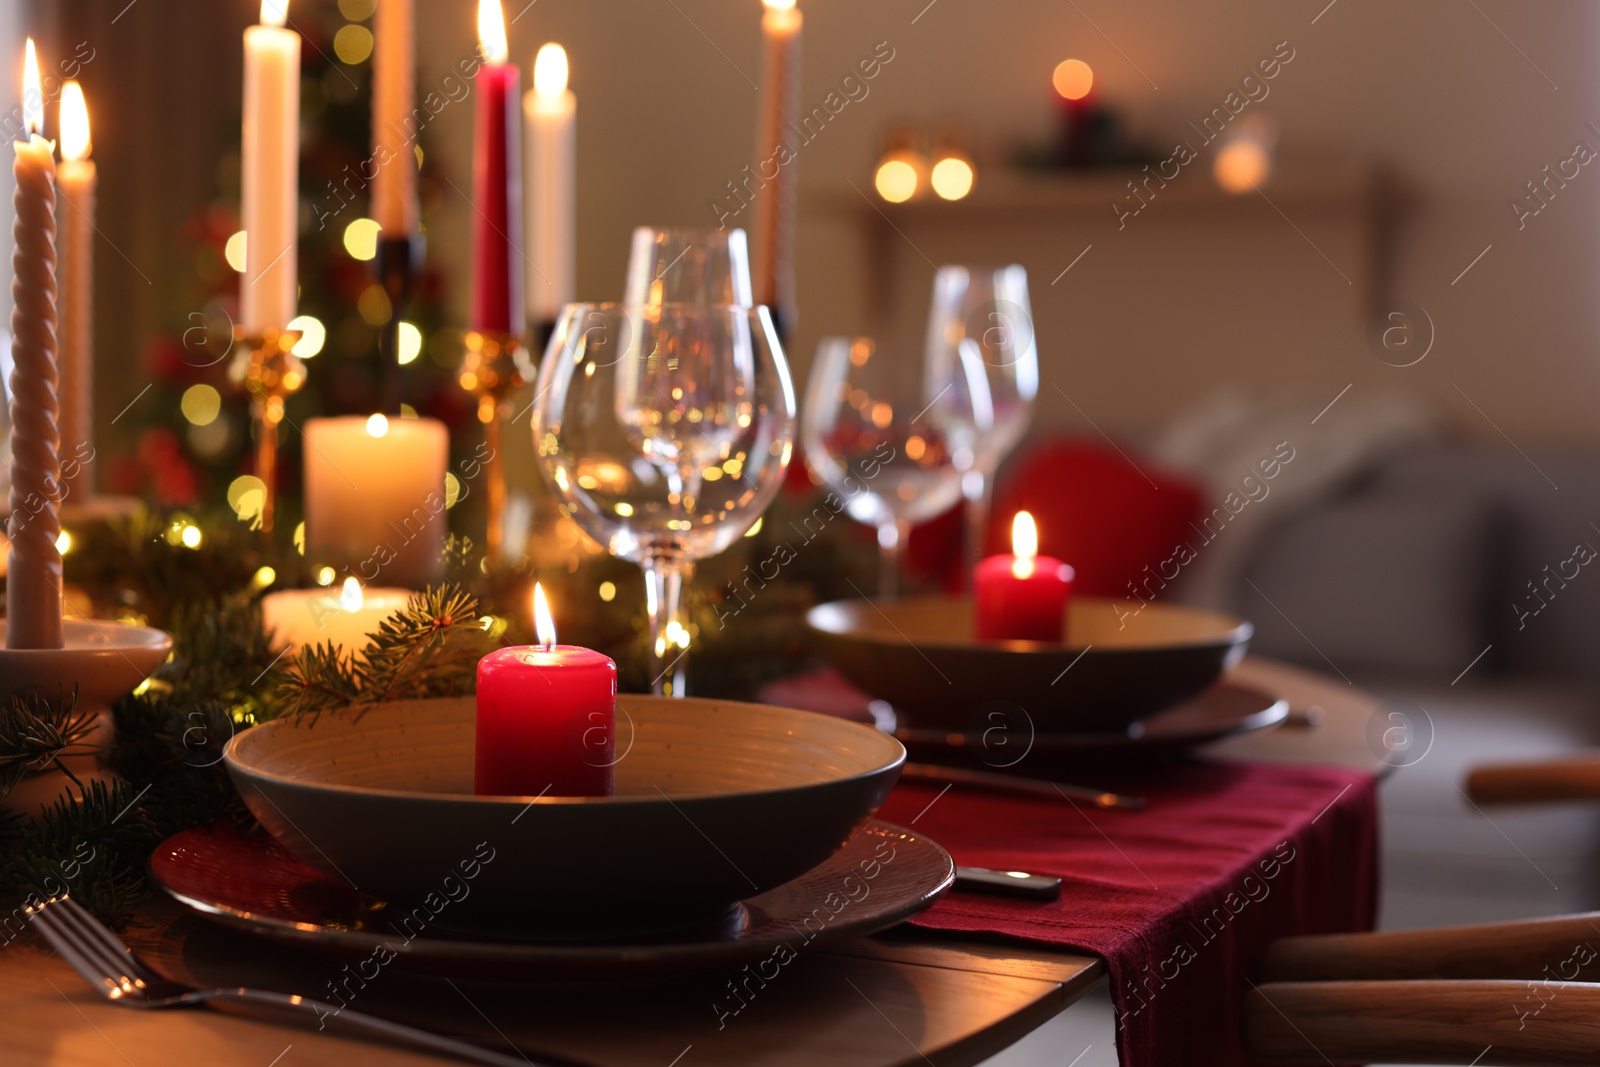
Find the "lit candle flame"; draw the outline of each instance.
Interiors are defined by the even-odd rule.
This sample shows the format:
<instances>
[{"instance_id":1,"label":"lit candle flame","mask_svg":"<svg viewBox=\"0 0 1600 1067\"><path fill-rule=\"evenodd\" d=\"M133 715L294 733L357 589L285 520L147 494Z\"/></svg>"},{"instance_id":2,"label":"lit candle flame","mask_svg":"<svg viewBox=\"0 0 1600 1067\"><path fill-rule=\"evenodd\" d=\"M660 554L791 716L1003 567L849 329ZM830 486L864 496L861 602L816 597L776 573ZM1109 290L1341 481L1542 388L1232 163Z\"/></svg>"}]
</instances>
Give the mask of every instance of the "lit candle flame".
<instances>
[{"instance_id":1,"label":"lit candle flame","mask_svg":"<svg viewBox=\"0 0 1600 1067\"><path fill-rule=\"evenodd\" d=\"M762 0L767 9L781 11L793 9L795 6L795 0Z\"/></svg>"},{"instance_id":2,"label":"lit candle flame","mask_svg":"<svg viewBox=\"0 0 1600 1067\"><path fill-rule=\"evenodd\" d=\"M383 413L375 413L367 419L366 430L369 435L375 438L381 438L387 435L389 428L389 421Z\"/></svg>"},{"instance_id":3,"label":"lit candle flame","mask_svg":"<svg viewBox=\"0 0 1600 1067\"><path fill-rule=\"evenodd\" d=\"M340 596L341 607L347 612L354 612L360 610L364 603L364 593L359 581L352 575L344 583Z\"/></svg>"},{"instance_id":4,"label":"lit candle flame","mask_svg":"<svg viewBox=\"0 0 1600 1067\"><path fill-rule=\"evenodd\" d=\"M1033 573L1035 560L1038 550L1038 538L1036 524L1030 513L1024 510L1017 513L1013 521L1012 534L1013 574L1018 578L1027 578Z\"/></svg>"},{"instance_id":5,"label":"lit candle flame","mask_svg":"<svg viewBox=\"0 0 1600 1067\"><path fill-rule=\"evenodd\" d=\"M506 62L508 54L507 32L500 0L479 0L478 17L478 31L483 58L488 62L501 65Z\"/></svg>"},{"instance_id":6,"label":"lit candle flame","mask_svg":"<svg viewBox=\"0 0 1600 1067\"><path fill-rule=\"evenodd\" d=\"M1075 59L1067 59L1059 64L1053 71L1052 82L1057 92L1065 99L1071 101L1081 100L1088 96L1093 86L1094 78L1092 68L1085 62Z\"/></svg>"},{"instance_id":7,"label":"lit candle flame","mask_svg":"<svg viewBox=\"0 0 1600 1067\"><path fill-rule=\"evenodd\" d=\"M533 594L533 611L536 637L539 644L545 650L553 649L558 641L555 624L541 584L536 582Z\"/></svg>"},{"instance_id":8,"label":"lit candle flame","mask_svg":"<svg viewBox=\"0 0 1600 1067\"><path fill-rule=\"evenodd\" d=\"M59 120L62 156L64 160L75 161L84 159L88 156L91 145L89 121L84 94L78 82L72 80L65 83L61 99Z\"/></svg>"},{"instance_id":9,"label":"lit candle flame","mask_svg":"<svg viewBox=\"0 0 1600 1067\"><path fill-rule=\"evenodd\" d=\"M286 23L287 17L288 0L262 0L260 15L260 23L267 26L282 28Z\"/></svg>"},{"instance_id":10,"label":"lit candle flame","mask_svg":"<svg viewBox=\"0 0 1600 1067\"><path fill-rule=\"evenodd\" d=\"M548 43L542 46L536 56L533 76L535 91L539 97L548 98L560 97L566 91L569 75L568 59L564 49L560 44Z\"/></svg>"},{"instance_id":11,"label":"lit candle flame","mask_svg":"<svg viewBox=\"0 0 1600 1067\"><path fill-rule=\"evenodd\" d=\"M30 36L26 39L22 99L26 132L30 138L41 134L44 126L43 97L35 43Z\"/></svg>"}]
</instances>

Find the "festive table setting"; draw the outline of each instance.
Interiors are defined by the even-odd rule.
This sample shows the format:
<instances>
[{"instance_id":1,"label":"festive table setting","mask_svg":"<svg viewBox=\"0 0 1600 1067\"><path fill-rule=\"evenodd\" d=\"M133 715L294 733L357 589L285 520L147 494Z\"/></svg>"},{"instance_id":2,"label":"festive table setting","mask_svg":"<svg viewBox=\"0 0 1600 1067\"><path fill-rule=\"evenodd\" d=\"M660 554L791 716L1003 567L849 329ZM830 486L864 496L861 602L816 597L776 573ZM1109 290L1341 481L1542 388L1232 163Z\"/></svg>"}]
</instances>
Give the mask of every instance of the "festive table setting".
<instances>
[{"instance_id":1,"label":"festive table setting","mask_svg":"<svg viewBox=\"0 0 1600 1067\"><path fill-rule=\"evenodd\" d=\"M284 0L267 0L244 35L238 316L214 347L251 419L248 459L223 509L178 511L96 488L92 265L96 181L87 93L74 81L52 88L28 39L15 165L5 646L0 652L0 1059L32 1063L260 1062L622 1064L980 1062L1108 980L1123 1064L1245 1063L1237 1014L1259 956L1276 937L1370 929L1376 909L1376 781L1387 751L1366 737L1375 702L1352 687L1248 655L1250 621L1169 601L1159 580L1111 582L1095 558L1063 552L1059 519L1001 503L1002 463L1022 446L1052 338L1035 335L1023 267L936 267L924 337L827 336L800 392L791 376L797 166L776 167L745 229L638 226L616 300L576 301L577 104L560 44L538 49L525 95L498 0L477 2L478 52L460 68L472 84L471 303L454 382L476 418L465 433L413 408L405 327L428 253L420 220L412 0L379 0L372 12L370 209L375 228L362 316L377 307L375 408L306 410L302 390L317 373L296 246L308 228L299 178L302 38ZM765 0L757 159L792 157L803 19L793 0ZM916 527L959 513L960 558L936 581L909 565ZM509 434L530 435L537 471L507 463ZM481 488L481 514L453 510Z\"/></svg>"}]
</instances>

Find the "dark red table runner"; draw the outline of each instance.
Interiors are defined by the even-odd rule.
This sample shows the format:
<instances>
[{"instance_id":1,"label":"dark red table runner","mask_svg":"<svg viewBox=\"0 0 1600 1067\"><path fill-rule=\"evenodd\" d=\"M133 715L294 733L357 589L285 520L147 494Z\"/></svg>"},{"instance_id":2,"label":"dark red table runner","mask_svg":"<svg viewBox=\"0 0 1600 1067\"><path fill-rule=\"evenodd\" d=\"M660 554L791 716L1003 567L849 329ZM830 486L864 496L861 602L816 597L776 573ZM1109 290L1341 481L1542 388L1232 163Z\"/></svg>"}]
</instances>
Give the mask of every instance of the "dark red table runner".
<instances>
[{"instance_id":1,"label":"dark red table runner","mask_svg":"<svg viewBox=\"0 0 1600 1067\"><path fill-rule=\"evenodd\" d=\"M907 784L897 787L880 816L922 832L944 845L960 864L1058 875L1064 880L1061 899L1047 904L953 892L913 922L926 928L986 934L1102 956L1109 966L1119 1050L1124 1067L1249 1064L1239 1037L1239 1005L1264 946L1282 935L1370 930L1376 916L1377 826L1374 779L1363 772L1331 767L1190 764L1082 780L1082 784L1146 796L1149 808L1136 814L966 790Z\"/></svg>"}]
</instances>

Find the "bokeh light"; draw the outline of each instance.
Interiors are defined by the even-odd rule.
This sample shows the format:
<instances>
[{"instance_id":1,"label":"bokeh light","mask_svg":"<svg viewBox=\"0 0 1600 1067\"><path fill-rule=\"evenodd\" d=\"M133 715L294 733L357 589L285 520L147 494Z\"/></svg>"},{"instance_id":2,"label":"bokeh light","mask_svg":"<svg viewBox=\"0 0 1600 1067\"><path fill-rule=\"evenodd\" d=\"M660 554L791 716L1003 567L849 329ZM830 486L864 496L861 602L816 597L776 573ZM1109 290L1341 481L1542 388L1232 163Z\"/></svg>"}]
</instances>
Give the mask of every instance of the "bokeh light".
<instances>
[{"instance_id":1,"label":"bokeh light","mask_svg":"<svg viewBox=\"0 0 1600 1067\"><path fill-rule=\"evenodd\" d=\"M932 169L930 178L932 187L937 195L943 199L952 201L961 199L968 195L973 187L975 174L971 163L962 157L952 155L938 161Z\"/></svg>"},{"instance_id":2,"label":"bokeh light","mask_svg":"<svg viewBox=\"0 0 1600 1067\"><path fill-rule=\"evenodd\" d=\"M292 348L293 354L302 359L312 358L322 351L326 341L326 328L320 320L310 315L299 315L287 324L287 329L299 332L301 335Z\"/></svg>"},{"instance_id":3,"label":"bokeh light","mask_svg":"<svg viewBox=\"0 0 1600 1067\"><path fill-rule=\"evenodd\" d=\"M414 324L403 321L398 325L398 362L402 365L410 364L417 359L422 350L423 338L420 330Z\"/></svg>"},{"instance_id":4,"label":"bokeh light","mask_svg":"<svg viewBox=\"0 0 1600 1067\"><path fill-rule=\"evenodd\" d=\"M243 273L246 267L246 247L247 235L245 231L241 230L231 235L225 244L224 255L229 266L237 272Z\"/></svg>"},{"instance_id":5,"label":"bokeh light","mask_svg":"<svg viewBox=\"0 0 1600 1067\"><path fill-rule=\"evenodd\" d=\"M217 389L208 384L200 383L190 387L183 393L180 403L181 411L188 422L198 426L208 425L216 419L221 409L221 396Z\"/></svg>"},{"instance_id":6,"label":"bokeh light","mask_svg":"<svg viewBox=\"0 0 1600 1067\"><path fill-rule=\"evenodd\" d=\"M919 179L917 168L904 159L894 158L883 161L878 167L874 180L875 189L883 199L892 203L901 203L911 199L918 191Z\"/></svg>"},{"instance_id":7,"label":"bokeh light","mask_svg":"<svg viewBox=\"0 0 1600 1067\"><path fill-rule=\"evenodd\" d=\"M1052 75L1052 83L1058 94L1067 100L1075 101L1087 97L1093 86L1094 78L1093 71L1087 63L1077 59L1067 59L1056 66Z\"/></svg>"},{"instance_id":8,"label":"bokeh light","mask_svg":"<svg viewBox=\"0 0 1600 1067\"><path fill-rule=\"evenodd\" d=\"M373 34L365 26L346 24L335 33L333 44L334 50L340 61L348 65L357 65L367 60L372 53L374 41Z\"/></svg>"},{"instance_id":9,"label":"bokeh light","mask_svg":"<svg viewBox=\"0 0 1600 1067\"><path fill-rule=\"evenodd\" d=\"M368 261L375 258L380 227L375 220L368 218L357 218L346 226L343 236L343 243L346 250L352 258L362 261Z\"/></svg>"}]
</instances>

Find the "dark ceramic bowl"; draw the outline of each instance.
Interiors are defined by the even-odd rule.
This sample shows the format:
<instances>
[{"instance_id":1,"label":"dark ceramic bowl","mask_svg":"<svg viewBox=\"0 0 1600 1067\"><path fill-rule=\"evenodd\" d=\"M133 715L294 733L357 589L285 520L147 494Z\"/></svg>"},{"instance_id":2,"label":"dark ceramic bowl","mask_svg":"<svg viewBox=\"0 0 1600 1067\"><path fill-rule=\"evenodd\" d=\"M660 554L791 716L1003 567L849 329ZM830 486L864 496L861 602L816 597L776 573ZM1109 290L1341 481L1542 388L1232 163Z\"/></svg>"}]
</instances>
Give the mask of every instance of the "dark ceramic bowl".
<instances>
[{"instance_id":1,"label":"dark ceramic bowl","mask_svg":"<svg viewBox=\"0 0 1600 1067\"><path fill-rule=\"evenodd\" d=\"M874 814L897 780L905 751L895 738L852 722L796 710L734 702L619 696L615 797L478 797L472 793L475 707L472 697L382 704L361 717L328 713L315 722L273 721L238 734L225 749L228 771L257 819L297 858L389 902L398 924L413 915L444 928L551 939L635 936L722 919L739 901L786 883L828 859Z\"/></svg>"},{"instance_id":2,"label":"dark ceramic bowl","mask_svg":"<svg viewBox=\"0 0 1600 1067\"><path fill-rule=\"evenodd\" d=\"M1249 622L1197 608L1077 597L1069 605L1065 644L975 641L971 601L946 598L910 598L894 602L842 601L816 606L806 618L819 650L853 685L893 705L906 723L917 728L956 731L982 730L994 712L1004 713L1009 726L1019 706L1036 733L1112 733L1201 693L1244 656L1253 628Z\"/></svg>"}]
</instances>

